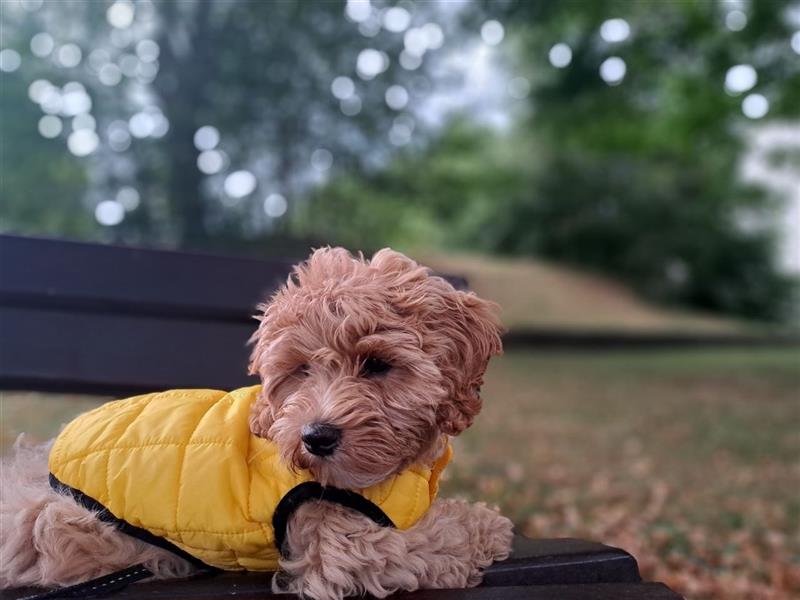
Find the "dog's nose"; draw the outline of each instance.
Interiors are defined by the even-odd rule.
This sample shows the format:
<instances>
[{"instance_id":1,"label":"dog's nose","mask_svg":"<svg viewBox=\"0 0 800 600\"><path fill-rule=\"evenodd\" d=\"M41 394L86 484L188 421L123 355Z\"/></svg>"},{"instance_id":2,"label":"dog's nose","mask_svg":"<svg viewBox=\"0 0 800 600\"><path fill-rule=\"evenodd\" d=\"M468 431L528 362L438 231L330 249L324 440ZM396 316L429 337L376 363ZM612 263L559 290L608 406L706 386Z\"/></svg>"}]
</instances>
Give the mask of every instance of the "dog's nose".
<instances>
[{"instance_id":1,"label":"dog's nose","mask_svg":"<svg viewBox=\"0 0 800 600\"><path fill-rule=\"evenodd\" d=\"M341 430L336 427L326 423L316 423L303 426L301 438L306 449L311 453L318 456L328 456L332 454L339 445L341 438Z\"/></svg>"}]
</instances>

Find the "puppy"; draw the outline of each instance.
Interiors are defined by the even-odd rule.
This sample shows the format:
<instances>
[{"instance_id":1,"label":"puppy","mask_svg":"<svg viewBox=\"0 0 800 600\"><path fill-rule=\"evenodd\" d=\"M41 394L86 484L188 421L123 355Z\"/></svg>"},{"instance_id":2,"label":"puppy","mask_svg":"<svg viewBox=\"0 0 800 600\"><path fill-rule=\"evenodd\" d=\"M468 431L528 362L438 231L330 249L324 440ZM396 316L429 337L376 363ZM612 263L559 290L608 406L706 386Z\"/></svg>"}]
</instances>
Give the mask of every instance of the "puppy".
<instances>
[{"instance_id":1,"label":"puppy","mask_svg":"<svg viewBox=\"0 0 800 600\"><path fill-rule=\"evenodd\" d=\"M327 600L367 593L380 598L399 590L477 586L485 567L510 554L512 523L484 505L436 498L438 478L450 455L449 439L469 427L481 408L480 385L490 357L501 352L500 326L490 303L458 290L403 255L385 248L367 261L339 248L315 251L262 309L249 371L260 376L261 386L212 397L213 402L246 403L250 435L242 462L260 470L266 452L273 452L292 479L277 508L264 512L273 517L264 538L280 552L272 590ZM157 546L122 532L111 521L127 518L108 510L115 500L110 496L99 514L96 504L80 503L81 492L48 475L46 447L18 448L14 458L3 465L0 499L0 587L69 585L141 563L158 577L181 577L193 573L202 562L189 555L194 546L180 536L172 539L164 526L147 528L164 542ZM249 545L255 556L263 558L267 549ZM402 497L405 489L417 490L413 498ZM153 406L167 406L156 397ZM142 403L139 397L124 402Z\"/></svg>"}]
</instances>

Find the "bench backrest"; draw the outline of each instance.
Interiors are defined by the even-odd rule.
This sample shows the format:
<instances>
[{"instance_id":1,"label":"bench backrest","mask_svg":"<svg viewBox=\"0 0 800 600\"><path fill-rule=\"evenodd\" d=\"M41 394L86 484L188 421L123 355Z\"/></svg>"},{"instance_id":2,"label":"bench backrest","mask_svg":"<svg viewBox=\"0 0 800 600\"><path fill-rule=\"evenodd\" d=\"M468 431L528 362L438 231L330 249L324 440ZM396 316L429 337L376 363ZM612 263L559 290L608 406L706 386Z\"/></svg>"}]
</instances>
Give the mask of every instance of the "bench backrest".
<instances>
[{"instance_id":1,"label":"bench backrest","mask_svg":"<svg viewBox=\"0 0 800 600\"><path fill-rule=\"evenodd\" d=\"M257 303L264 300L287 276L292 263L281 260L254 260L8 236L0 236L0 386L7 388L113 393L125 393L179 387L208 387L228 389L248 384L246 343L256 324L252 317Z\"/></svg>"},{"instance_id":2,"label":"bench backrest","mask_svg":"<svg viewBox=\"0 0 800 600\"><path fill-rule=\"evenodd\" d=\"M0 388L119 394L185 387L229 389L256 382L246 374L249 351L246 344L257 324L253 317L257 303L264 301L287 278L294 260L264 260L113 246L3 235L0 239ZM464 287L463 279L447 277L455 286Z\"/></svg>"}]
</instances>

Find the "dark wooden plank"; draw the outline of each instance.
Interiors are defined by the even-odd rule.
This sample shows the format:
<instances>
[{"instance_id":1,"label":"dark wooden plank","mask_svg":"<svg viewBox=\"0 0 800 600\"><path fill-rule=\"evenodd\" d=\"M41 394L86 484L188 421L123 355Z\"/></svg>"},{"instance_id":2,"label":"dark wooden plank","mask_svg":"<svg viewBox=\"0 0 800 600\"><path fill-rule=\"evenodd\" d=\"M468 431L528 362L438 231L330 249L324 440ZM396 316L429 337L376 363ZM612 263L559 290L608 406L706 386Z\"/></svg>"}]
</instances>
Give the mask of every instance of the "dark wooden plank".
<instances>
[{"instance_id":1,"label":"dark wooden plank","mask_svg":"<svg viewBox=\"0 0 800 600\"><path fill-rule=\"evenodd\" d=\"M0 388L103 393L120 395L174 388L193 387L231 389L258 382L246 374L249 351L245 344L256 327L256 322L197 321L141 316L129 316L4 307L0 311Z\"/></svg>"},{"instance_id":2,"label":"dark wooden plank","mask_svg":"<svg viewBox=\"0 0 800 600\"><path fill-rule=\"evenodd\" d=\"M265 299L288 275L292 261L238 258L0 235L0 388L123 394L179 387L208 387L229 389L254 383L246 374L248 352L244 345L257 324L252 318L257 303ZM465 281L449 277L457 286Z\"/></svg>"},{"instance_id":3,"label":"dark wooden plank","mask_svg":"<svg viewBox=\"0 0 800 600\"><path fill-rule=\"evenodd\" d=\"M260 259L93 244L69 241L0 235L0 305L30 308L34 307L124 314L172 316L179 318L248 321L258 303L267 299L286 279L294 263L303 259ZM466 289L466 281L459 276L441 275L455 286Z\"/></svg>"},{"instance_id":4,"label":"dark wooden plank","mask_svg":"<svg viewBox=\"0 0 800 600\"><path fill-rule=\"evenodd\" d=\"M511 557L505 561L495 563L485 571L482 587L514 587L534 585L569 585L595 583L635 583L641 581L635 559L625 551L595 542L569 538L553 539L531 539L516 535ZM159 594L163 591L180 596L203 598L205 594L227 594L234 597L262 594L264 590L268 590L272 573L229 573L216 576L202 576L189 580L147 584L148 588Z\"/></svg>"},{"instance_id":5,"label":"dark wooden plank","mask_svg":"<svg viewBox=\"0 0 800 600\"><path fill-rule=\"evenodd\" d=\"M2 235L0 241L0 302L6 305L55 307L137 314L174 314L180 317L245 320L253 313L255 304L263 300L285 280L294 260L260 260L170 251L144 249Z\"/></svg>"},{"instance_id":6,"label":"dark wooden plank","mask_svg":"<svg viewBox=\"0 0 800 600\"><path fill-rule=\"evenodd\" d=\"M391 597L397 600L682 600L681 596L660 583L606 583L601 584L550 585L534 586L485 587L462 590L422 590L417 592L396 594ZM189 597L180 600L191 600Z\"/></svg>"},{"instance_id":7,"label":"dark wooden plank","mask_svg":"<svg viewBox=\"0 0 800 600\"><path fill-rule=\"evenodd\" d=\"M390 596L398 600L681 600L681 596L659 583L606 583L596 584L489 587L451 590L422 590L410 593L400 593ZM257 578L232 574L225 574L215 577L189 580L180 582L158 582L133 585L110 597L116 600L219 600L233 598L240 600L260 600L297 598L290 595L275 595L270 593L269 577L263 576ZM14 600L37 590L28 588L1 592L0 598Z\"/></svg>"},{"instance_id":8,"label":"dark wooden plank","mask_svg":"<svg viewBox=\"0 0 800 600\"><path fill-rule=\"evenodd\" d=\"M604 582L637 582L641 580L636 561L631 555L623 550L595 542L569 538L551 539L532 539L517 535L514 540L512 554L507 560L495 563L486 570L483 584L487 586L508 586L525 585L595 583Z\"/></svg>"}]
</instances>

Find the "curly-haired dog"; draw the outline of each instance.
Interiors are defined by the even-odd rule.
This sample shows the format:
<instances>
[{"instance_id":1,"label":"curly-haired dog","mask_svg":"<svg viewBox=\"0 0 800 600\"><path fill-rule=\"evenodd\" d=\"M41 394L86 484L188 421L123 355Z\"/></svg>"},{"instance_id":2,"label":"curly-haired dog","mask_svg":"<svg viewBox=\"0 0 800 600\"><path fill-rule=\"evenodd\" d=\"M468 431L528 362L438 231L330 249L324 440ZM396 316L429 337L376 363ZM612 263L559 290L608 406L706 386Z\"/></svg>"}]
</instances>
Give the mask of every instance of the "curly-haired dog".
<instances>
[{"instance_id":1,"label":"curly-haired dog","mask_svg":"<svg viewBox=\"0 0 800 600\"><path fill-rule=\"evenodd\" d=\"M186 576L204 563L225 568L261 568L269 564L276 544L281 554L272 588L324 600L365 593L381 597L398 590L474 586L480 582L482 569L510 553L511 523L486 505L435 499L438 477L450 455L448 439L470 426L481 407L479 390L489 358L501 351L500 326L489 303L453 287L403 255L386 248L367 261L344 250L325 248L315 252L262 309L249 368L261 377L261 387L230 392L184 391L135 398L103 406L67 427L52 449L18 447L14 458L4 463L0 496L0 587L70 585L141 562L158 577ZM145 508L148 491L129 472L147 468L150 488L168 487L159 477L170 468L165 447L180 446L172 480L177 498L159 525L159 508ZM217 532L196 515L209 513L207 497L231 507L252 530ZM202 494L186 492L194 472L225 455L220 467L231 484L214 486L216 471L201 474L209 484ZM264 482L262 467L273 453L283 487ZM220 432L240 424L245 434L220 439ZM193 413L193 425L181 431L180 411ZM121 523L128 533L145 530L147 542L117 529ZM265 509L263 493L281 502ZM74 450L74 444L95 444L87 450ZM237 406L248 411L240 418ZM147 454L154 447L162 454Z\"/></svg>"}]
</instances>

